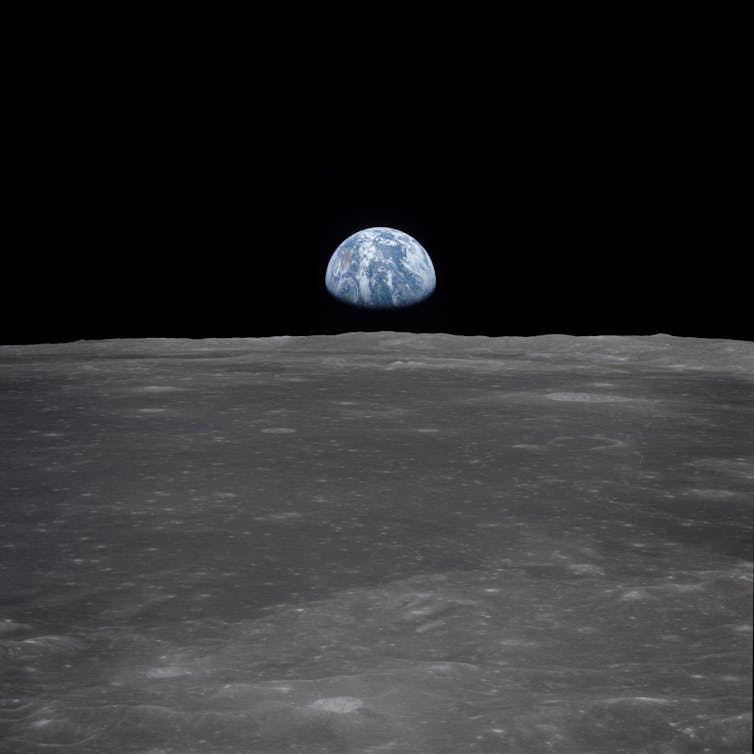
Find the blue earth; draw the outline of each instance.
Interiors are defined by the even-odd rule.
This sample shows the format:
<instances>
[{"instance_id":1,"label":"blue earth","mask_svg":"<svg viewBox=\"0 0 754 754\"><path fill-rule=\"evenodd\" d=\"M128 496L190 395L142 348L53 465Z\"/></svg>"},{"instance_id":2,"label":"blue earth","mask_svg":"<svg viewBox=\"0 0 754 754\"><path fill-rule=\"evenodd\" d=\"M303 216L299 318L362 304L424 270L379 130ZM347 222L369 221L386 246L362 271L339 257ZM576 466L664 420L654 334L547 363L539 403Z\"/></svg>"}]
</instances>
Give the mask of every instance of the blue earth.
<instances>
[{"instance_id":1,"label":"blue earth","mask_svg":"<svg viewBox=\"0 0 754 754\"><path fill-rule=\"evenodd\" d=\"M410 306L419 303L432 294L436 284L435 270L427 252L413 237L401 231L385 227L373 227L356 232L341 243L331 257L325 275L326 289L337 299L348 304L365 308L388 309Z\"/></svg>"}]
</instances>

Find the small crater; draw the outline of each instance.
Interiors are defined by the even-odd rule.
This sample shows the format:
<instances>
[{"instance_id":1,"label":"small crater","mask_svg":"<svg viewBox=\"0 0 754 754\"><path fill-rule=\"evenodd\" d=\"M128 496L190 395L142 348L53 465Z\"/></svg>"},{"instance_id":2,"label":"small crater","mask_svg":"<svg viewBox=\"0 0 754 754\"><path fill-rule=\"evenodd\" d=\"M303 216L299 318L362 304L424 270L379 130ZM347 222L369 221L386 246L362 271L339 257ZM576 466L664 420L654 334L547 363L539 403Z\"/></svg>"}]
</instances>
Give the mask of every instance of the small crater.
<instances>
[{"instance_id":1,"label":"small crater","mask_svg":"<svg viewBox=\"0 0 754 754\"><path fill-rule=\"evenodd\" d=\"M623 396L611 394L603 394L572 392L556 392L547 394L544 396L551 400L566 402L606 403L627 402L633 400Z\"/></svg>"},{"instance_id":2,"label":"small crater","mask_svg":"<svg viewBox=\"0 0 754 754\"><path fill-rule=\"evenodd\" d=\"M152 668L146 672L147 677L151 679L166 679L175 678L183 676L191 675L191 671L177 666L166 666L164 667Z\"/></svg>"},{"instance_id":3,"label":"small crater","mask_svg":"<svg viewBox=\"0 0 754 754\"><path fill-rule=\"evenodd\" d=\"M328 698L322 698L315 701L308 705L309 708L314 710L339 714L345 714L350 713L363 707L363 701L355 697L332 697Z\"/></svg>"}]
</instances>

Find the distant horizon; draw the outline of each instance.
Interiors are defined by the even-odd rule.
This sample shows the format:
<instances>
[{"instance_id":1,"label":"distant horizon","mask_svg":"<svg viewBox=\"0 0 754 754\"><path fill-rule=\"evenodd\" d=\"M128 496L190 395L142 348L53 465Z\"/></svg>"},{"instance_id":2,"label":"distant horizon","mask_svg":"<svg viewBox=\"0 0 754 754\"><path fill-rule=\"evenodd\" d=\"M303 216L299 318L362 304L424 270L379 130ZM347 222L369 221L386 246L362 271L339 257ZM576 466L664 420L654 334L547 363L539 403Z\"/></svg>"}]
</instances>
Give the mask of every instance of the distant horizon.
<instances>
[{"instance_id":1,"label":"distant horizon","mask_svg":"<svg viewBox=\"0 0 754 754\"><path fill-rule=\"evenodd\" d=\"M503 339L507 338L528 339L547 337L592 338L644 338L663 337L683 339L712 340L725 340L738 343L754 343L754 338L742 338L719 336L706 336L668 333L664 332L640 333L590 333L544 332L540 333L489 335L485 333L457 333L442 331L384 330L346 330L339 332L328 332L288 333L264 335L164 335L83 337L57 340L47 340L7 343L0 343L0 347L32 346L41 345L57 345L121 341L172 340L200 341L205 340L259 340L280 338L335 337L347 335L377 335L382 334L428 336L438 335L465 338L474 338Z\"/></svg>"}]
</instances>

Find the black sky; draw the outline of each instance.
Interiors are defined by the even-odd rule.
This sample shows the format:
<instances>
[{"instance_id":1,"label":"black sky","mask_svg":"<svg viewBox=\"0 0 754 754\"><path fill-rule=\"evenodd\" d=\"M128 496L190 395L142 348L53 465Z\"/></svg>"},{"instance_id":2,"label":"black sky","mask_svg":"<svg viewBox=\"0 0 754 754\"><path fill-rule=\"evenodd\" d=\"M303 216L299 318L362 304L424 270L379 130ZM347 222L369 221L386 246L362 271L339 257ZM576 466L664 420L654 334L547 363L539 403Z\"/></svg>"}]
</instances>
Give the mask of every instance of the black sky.
<instances>
[{"instance_id":1,"label":"black sky","mask_svg":"<svg viewBox=\"0 0 754 754\"><path fill-rule=\"evenodd\" d=\"M618 55L599 63L575 50L539 69L533 64L477 83L442 81L429 89L418 79L405 85L399 98L365 84L342 95L313 80L290 92L283 82L262 93L253 81L241 89L217 76L206 82L192 66L70 65L44 72L21 156L25 162L11 209L20 232L8 234L4 264L0 343L67 341L85 338L251 336L393 330L491 335L668 333L689 336L753 339L742 255L732 230L738 208L726 188L725 101L699 67ZM337 244L357 230L378 224L402 229L421 241L437 269L437 292L421 306L393 314L358 311L338 303L324 291L324 271Z\"/></svg>"}]
</instances>

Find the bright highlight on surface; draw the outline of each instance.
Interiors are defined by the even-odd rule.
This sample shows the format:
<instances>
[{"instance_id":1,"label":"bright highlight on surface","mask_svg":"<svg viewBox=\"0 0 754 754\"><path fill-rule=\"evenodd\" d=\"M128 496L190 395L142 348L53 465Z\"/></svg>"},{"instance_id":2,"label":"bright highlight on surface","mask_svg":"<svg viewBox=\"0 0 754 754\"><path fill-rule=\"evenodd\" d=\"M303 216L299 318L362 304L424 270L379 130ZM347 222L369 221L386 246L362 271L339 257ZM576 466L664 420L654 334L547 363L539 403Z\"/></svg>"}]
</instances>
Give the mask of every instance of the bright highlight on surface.
<instances>
[{"instance_id":1,"label":"bright highlight on surface","mask_svg":"<svg viewBox=\"0 0 754 754\"><path fill-rule=\"evenodd\" d=\"M435 270L427 252L413 237L401 231L385 227L374 227L357 232L341 243L330 259L325 276L326 287L330 294L344 303L365 308L384 309L400 308L417 304L431 295L435 288L436 282Z\"/></svg>"}]
</instances>

